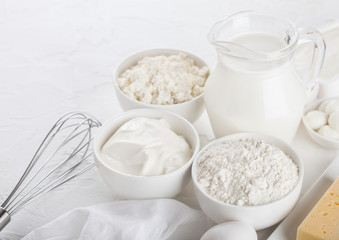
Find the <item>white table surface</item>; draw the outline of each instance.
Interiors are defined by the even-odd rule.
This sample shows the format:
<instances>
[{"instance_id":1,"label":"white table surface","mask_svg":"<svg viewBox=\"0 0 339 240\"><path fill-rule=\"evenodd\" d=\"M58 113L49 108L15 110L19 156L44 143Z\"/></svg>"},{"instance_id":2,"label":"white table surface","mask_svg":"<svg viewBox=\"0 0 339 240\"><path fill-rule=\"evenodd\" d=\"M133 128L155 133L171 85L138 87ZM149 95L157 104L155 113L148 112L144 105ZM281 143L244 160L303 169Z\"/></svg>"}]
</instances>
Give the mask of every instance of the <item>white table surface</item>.
<instances>
[{"instance_id":1,"label":"white table surface","mask_svg":"<svg viewBox=\"0 0 339 240\"><path fill-rule=\"evenodd\" d=\"M213 68L216 62L215 51L206 38L209 28L214 21L236 12L249 9L262 10L283 16L295 22L300 26L320 28L338 21L339 2L335 0L298 0L279 1L275 0L214 0L160 1L150 0L144 1L130 0L126 1L62 0L1 0L0 5L0 146L0 203L4 199L15 183L46 133L58 118L65 113L74 110L88 112L104 122L122 111L117 101L111 81L115 66L125 57L133 52L149 48L161 47L182 49L199 55ZM95 170L42 197L17 214L4 231L0 233L0 239L19 239L33 229L74 208L120 199L105 186ZM293 146L305 164L305 176L302 191L302 195L321 174L339 152L320 147L307 136L304 127L300 124ZM206 113L195 124L200 134L203 144L213 138ZM185 191L177 198L192 207L197 207L190 184ZM259 239L266 239L272 229L259 232Z\"/></svg>"}]
</instances>

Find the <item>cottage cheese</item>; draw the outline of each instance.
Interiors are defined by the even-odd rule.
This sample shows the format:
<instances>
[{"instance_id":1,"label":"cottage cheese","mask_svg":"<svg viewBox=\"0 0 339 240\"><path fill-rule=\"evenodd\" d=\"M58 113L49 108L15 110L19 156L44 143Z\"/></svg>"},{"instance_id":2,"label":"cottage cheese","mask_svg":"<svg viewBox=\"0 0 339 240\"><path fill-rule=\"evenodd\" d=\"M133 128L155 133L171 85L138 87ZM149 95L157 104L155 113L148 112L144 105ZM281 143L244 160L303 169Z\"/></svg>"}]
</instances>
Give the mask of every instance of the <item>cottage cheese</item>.
<instances>
[{"instance_id":1,"label":"cottage cheese","mask_svg":"<svg viewBox=\"0 0 339 240\"><path fill-rule=\"evenodd\" d=\"M196 65L193 59L190 58L186 55L181 53L174 55L166 56L162 55L150 57L146 57L141 60L134 66L122 73L117 80L118 85L124 94L134 99L145 103L162 105L182 103L183 102L188 101L198 96L202 93L209 71L207 65L201 68Z\"/></svg>"}]
</instances>

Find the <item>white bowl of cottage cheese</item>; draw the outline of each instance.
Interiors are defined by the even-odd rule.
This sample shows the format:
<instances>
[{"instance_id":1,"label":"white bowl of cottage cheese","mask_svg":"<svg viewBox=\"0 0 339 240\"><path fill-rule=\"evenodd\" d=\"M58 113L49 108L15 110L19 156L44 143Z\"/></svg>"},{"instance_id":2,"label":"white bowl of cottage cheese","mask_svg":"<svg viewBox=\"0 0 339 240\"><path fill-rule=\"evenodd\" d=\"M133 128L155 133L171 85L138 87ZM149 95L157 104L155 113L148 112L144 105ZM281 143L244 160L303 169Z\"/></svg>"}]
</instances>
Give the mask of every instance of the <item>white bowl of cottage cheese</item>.
<instances>
[{"instance_id":1,"label":"white bowl of cottage cheese","mask_svg":"<svg viewBox=\"0 0 339 240\"><path fill-rule=\"evenodd\" d=\"M203 94L205 83L209 75L209 69L204 61L195 55L184 51L173 49L148 49L131 55L125 58L116 68L113 82L121 107L125 110L129 110L137 108L153 108L166 110L174 112L182 116L191 122L196 121L202 113L204 108Z\"/></svg>"},{"instance_id":2,"label":"white bowl of cottage cheese","mask_svg":"<svg viewBox=\"0 0 339 240\"><path fill-rule=\"evenodd\" d=\"M249 224L257 230L263 229L271 226L279 222L292 210L298 199L302 185L304 170L302 162L292 148L285 142L275 137L259 133L239 133L226 136L213 141L202 149L194 160L192 167L192 177L194 185L195 194L202 210L216 223L220 223L230 221L238 221Z\"/></svg>"}]
</instances>

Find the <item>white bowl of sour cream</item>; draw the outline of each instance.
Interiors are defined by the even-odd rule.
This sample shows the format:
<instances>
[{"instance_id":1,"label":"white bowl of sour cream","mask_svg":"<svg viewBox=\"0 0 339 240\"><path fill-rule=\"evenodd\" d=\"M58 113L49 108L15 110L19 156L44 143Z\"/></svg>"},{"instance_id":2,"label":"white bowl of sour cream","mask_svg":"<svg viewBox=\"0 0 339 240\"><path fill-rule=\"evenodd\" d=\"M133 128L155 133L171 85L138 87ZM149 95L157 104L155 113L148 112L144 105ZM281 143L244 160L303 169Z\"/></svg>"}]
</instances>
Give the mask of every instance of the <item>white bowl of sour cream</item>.
<instances>
[{"instance_id":1,"label":"white bowl of sour cream","mask_svg":"<svg viewBox=\"0 0 339 240\"><path fill-rule=\"evenodd\" d=\"M155 109L137 109L125 112L115 117L104 124L97 133L93 141L93 150L98 170L102 178L115 193L122 197L130 199L139 199L166 198L173 197L180 193L191 179L190 171L193 159L199 151L200 145L199 137L195 129L191 123L182 117L174 113L167 111Z\"/></svg>"}]
</instances>

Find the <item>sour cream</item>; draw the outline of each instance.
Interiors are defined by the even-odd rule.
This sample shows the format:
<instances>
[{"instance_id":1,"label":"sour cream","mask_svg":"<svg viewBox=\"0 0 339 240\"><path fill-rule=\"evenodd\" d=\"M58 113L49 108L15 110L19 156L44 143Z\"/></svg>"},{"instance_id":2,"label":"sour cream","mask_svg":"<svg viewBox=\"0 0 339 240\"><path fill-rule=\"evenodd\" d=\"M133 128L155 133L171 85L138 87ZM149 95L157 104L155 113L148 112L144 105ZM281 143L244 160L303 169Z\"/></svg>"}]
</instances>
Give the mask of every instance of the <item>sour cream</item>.
<instances>
[{"instance_id":1,"label":"sour cream","mask_svg":"<svg viewBox=\"0 0 339 240\"><path fill-rule=\"evenodd\" d=\"M103 146L101 150L102 159L111 168L120 172L132 175L141 176L151 176L162 175L173 171L184 165L192 157L192 152L189 145L186 141L183 136L177 135L171 128L170 124L165 119L152 119L139 117L131 120L122 125L108 140Z\"/></svg>"}]
</instances>

